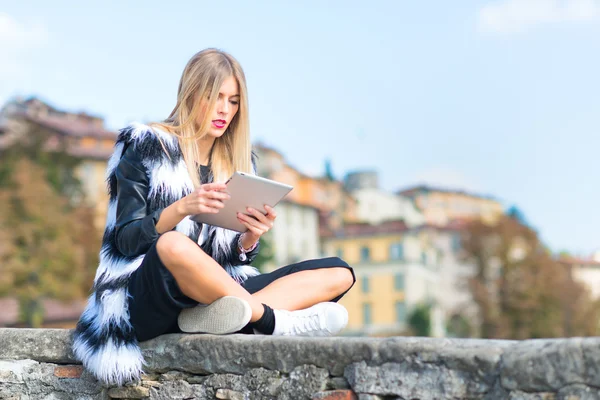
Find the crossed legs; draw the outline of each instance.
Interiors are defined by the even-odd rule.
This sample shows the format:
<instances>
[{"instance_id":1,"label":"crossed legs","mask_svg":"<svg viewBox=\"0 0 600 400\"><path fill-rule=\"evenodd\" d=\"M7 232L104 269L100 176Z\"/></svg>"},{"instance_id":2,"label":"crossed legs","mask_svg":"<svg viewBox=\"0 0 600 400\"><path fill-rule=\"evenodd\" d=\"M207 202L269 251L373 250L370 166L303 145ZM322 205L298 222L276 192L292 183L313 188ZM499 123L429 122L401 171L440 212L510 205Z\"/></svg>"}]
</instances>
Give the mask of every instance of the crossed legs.
<instances>
[{"instance_id":1,"label":"crossed legs","mask_svg":"<svg viewBox=\"0 0 600 400\"><path fill-rule=\"evenodd\" d=\"M209 304L224 296L234 296L247 301L252 310L251 322L257 321L264 313L263 303L272 308L281 309L292 311L306 308L318 303L331 300L345 292L352 286L354 279L351 272L346 268L341 267L327 268L298 272L278 279L256 293L251 294L233 279L227 273L220 265L184 234L175 231L171 231L161 235L156 245L157 251L162 262L173 275L181 290L185 295L203 304Z\"/></svg>"}]
</instances>

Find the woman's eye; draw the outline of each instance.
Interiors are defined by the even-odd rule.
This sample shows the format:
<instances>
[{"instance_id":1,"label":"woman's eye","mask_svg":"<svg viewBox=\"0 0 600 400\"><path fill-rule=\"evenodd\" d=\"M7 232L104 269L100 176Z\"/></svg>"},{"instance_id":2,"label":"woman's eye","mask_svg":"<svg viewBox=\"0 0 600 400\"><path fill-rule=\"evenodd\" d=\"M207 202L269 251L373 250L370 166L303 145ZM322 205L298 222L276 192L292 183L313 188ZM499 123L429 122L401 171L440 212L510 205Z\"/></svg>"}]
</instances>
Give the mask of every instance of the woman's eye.
<instances>
[{"instance_id":1,"label":"woman's eye","mask_svg":"<svg viewBox=\"0 0 600 400\"><path fill-rule=\"evenodd\" d=\"M230 103L234 105L238 105L240 103L237 101L231 101Z\"/></svg>"}]
</instances>

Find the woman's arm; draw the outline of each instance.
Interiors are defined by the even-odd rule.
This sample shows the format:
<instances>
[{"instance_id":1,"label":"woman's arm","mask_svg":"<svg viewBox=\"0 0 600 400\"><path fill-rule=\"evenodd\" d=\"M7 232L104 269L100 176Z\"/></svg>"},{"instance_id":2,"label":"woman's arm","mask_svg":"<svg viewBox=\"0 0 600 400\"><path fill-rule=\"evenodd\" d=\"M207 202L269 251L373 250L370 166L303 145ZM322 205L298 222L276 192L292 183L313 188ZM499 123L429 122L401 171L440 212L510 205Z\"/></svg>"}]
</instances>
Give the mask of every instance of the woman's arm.
<instances>
[{"instance_id":1,"label":"woman's arm","mask_svg":"<svg viewBox=\"0 0 600 400\"><path fill-rule=\"evenodd\" d=\"M116 237L116 245L119 251L127 256L135 256L145 254L160 234L173 229L184 217L179 215L175 204L147 215L147 199L149 188L149 181L148 176L139 156L135 151L133 146L129 146L125 151L116 169L117 189L117 205L115 233Z\"/></svg>"},{"instance_id":2,"label":"woman's arm","mask_svg":"<svg viewBox=\"0 0 600 400\"><path fill-rule=\"evenodd\" d=\"M231 265L244 265L251 264L254 260L258 254L260 249L260 242L256 241L256 247L251 251L245 253L246 259L241 261L240 257L240 253L238 243L239 243L239 239L242 234L237 234L232 242L230 246L231 250L231 258L228 260ZM246 248L250 248L254 243L247 247L244 243L245 242L242 238L242 245Z\"/></svg>"}]
</instances>

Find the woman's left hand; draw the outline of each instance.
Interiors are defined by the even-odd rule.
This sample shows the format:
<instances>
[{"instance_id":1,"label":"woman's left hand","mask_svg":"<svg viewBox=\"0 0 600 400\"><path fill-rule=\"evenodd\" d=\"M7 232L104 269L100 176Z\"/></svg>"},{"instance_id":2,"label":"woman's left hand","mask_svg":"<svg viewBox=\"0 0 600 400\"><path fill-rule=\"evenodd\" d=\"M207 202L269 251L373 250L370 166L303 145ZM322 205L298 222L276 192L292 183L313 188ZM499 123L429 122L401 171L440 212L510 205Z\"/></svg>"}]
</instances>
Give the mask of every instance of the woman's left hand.
<instances>
[{"instance_id":1,"label":"woman's left hand","mask_svg":"<svg viewBox=\"0 0 600 400\"><path fill-rule=\"evenodd\" d=\"M248 207L247 210L250 216L242 213L237 214L238 219L242 224L248 228L248 231L243 235L249 235L248 239L252 239L254 244L262 236L272 228L277 215L275 211L272 207L265 205L266 215L253 208ZM248 247L252 247L251 243Z\"/></svg>"}]
</instances>

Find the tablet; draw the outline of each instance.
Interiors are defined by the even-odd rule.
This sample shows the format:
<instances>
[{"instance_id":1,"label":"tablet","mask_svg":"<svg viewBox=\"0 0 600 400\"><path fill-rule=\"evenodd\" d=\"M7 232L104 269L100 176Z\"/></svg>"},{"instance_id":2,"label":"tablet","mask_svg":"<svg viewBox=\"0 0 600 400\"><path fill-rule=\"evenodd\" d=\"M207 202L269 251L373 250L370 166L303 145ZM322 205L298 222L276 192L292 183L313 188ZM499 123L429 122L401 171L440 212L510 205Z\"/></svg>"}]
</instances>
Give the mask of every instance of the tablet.
<instances>
[{"instance_id":1,"label":"tablet","mask_svg":"<svg viewBox=\"0 0 600 400\"><path fill-rule=\"evenodd\" d=\"M237 212L243 213L249 215L246 208L251 207L261 212L266 213L264 209L264 204L274 207L294 188L292 186L264 178L238 171L234 173L230 179L226 182L227 190L231 197L230 199L224 202L224 208L220 209L217 214L205 213L197 214L189 217L194 221L224 228L239 232L244 232L248 229L237 219Z\"/></svg>"}]
</instances>

